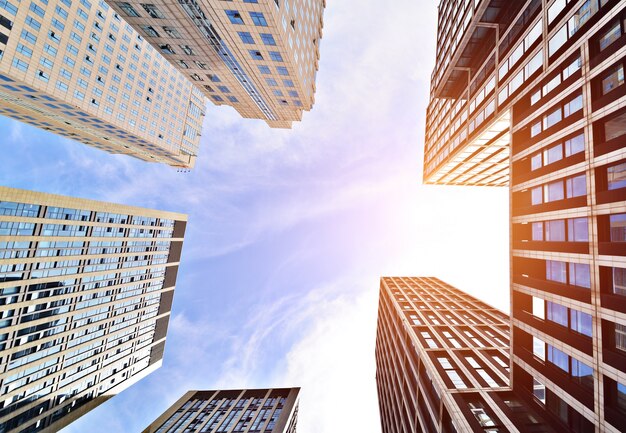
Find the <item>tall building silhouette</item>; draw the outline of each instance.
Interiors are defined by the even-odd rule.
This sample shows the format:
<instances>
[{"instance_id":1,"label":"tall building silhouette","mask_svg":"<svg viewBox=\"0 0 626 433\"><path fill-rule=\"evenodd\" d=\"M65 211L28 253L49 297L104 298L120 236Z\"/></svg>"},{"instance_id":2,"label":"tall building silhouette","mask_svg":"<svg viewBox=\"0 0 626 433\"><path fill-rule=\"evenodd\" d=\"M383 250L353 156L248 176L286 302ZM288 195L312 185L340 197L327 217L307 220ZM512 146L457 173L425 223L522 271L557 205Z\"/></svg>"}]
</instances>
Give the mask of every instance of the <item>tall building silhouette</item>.
<instances>
[{"instance_id":1,"label":"tall building silhouette","mask_svg":"<svg viewBox=\"0 0 626 433\"><path fill-rule=\"evenodd\" d=\"M626 426L626 293L624 286L626 271L626 87L623 82L626 59L626 2L611 0L494 1L459 2L445 0L440 3L436 66L433 71L426 129L424 182L438 184L509 186L510 191L512 334L512 388L530 401L558 431L618 431Z\"/></svg>"},{"instance_id":2,"label":"tall building silhouette","mask_svg":"<svg viewBox=\"0 0 626 433\"><path fill-rule=\"evenodd\" d=\"M409 432L538 432L554 432L545 420L510 388L510 322L508 316L479 300L435 278L427 277L381 277L376 342L376 376L382 429L382 433Z\"/></svg>"},{"instance_id":3,"label":"tall building silhouette","mask_svg":"<svg viewBox=\"0 0 626 433\"><path fill-rule=\"evenodd\" d=\"M172 166L190 168L194 165L198 150L206 100L202 94L102 0L37 0L30 2L2 0L0 4L0 114L16 119L112 153L125 154L147 161L164 163Z\"/></svg>"},{"instance_id":4,"label":"tall building silhouette","mask_svg":"<svg viewBox=\"0 0 626 433\"><path fill-rule=\"evenodd\" d=\"M185 394L142 432L145 433L173 433L177 432L228 433L248 432L253 433L296 433L300 388L285 388L281 389L214 390L190 391Z\"/></svg>"},{"instance_id":5,"label":"tall building silhouette","mask_svg":"<svg viewBox=\"0 0 626 433\"><path fill-rule=\"evenodd\" d=\"M55 432L158 368L161 364L186 223L186 215L0 187L0 433L34 432Z\"/></svg>"},{"instance_id":6,"label":"tall building silhouette","mask_svg":"<svg viewBox=\"0 0 626 433\"><path fill-rule=\"evenodd\" d=\"M289 128L292 122L301 120L303 110L310 110L314 102L315 80L318 67L320 41L322 36L324 0L241 0L233 1L211 0L185 0L174 2L158 0L146 4L141 0L111 1L111 6L166 58L197 86L216 105L231 105L245 118L263 119L272 127Z\"/></svg>"}]
</instances>

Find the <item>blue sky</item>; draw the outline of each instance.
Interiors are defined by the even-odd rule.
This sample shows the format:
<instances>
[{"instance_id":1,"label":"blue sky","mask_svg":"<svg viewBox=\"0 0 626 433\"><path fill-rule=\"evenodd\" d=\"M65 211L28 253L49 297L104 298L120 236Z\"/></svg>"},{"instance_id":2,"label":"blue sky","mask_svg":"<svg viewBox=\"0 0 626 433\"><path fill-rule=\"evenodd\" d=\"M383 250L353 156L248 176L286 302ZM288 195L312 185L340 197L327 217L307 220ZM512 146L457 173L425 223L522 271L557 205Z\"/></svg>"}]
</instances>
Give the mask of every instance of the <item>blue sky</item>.
<instances>
[{"instance_id":1,"label":"blue sky","mask_svg":"<svg viewBox=\"0 0 626 433\"><path fill-rule=\"evenodd\" d=\"M240 118L231 108L208 106L197 167L189 173L102 152L1 117L0 130L5 131L0 171L7 186L189 213L189 221L162 368L66 428L63 433L139 432L188 389L302 386L299 433L380 432L375 386L374 344L379 277L383 275L434 275L507 311L508 307L508 192L504 189L421 186L421 172L424 122L436 35L436 4L411 0L397 0L392 7L370 0L344 0L327 3L315 106L292 130L271 130L264 122Z\"/></svg>"}]
</instances>

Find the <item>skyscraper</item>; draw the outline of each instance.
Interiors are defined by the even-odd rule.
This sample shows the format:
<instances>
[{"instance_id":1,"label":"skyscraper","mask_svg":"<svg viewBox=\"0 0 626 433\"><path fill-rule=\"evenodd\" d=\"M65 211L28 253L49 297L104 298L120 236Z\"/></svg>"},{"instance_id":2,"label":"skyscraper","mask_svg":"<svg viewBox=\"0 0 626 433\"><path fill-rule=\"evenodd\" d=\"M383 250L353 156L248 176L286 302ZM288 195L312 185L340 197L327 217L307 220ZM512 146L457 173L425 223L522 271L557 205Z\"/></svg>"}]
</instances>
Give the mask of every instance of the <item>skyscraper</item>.
<instances>
[{"instance_id":1,"label":"skyscraper","mask_svg":"<svg viewBox=\"0 0 626 433\"><path fill-rule=\"evenodd\" d=\"M510 346L509 317L481 301L435 278L415 277L381 277L376 344L376 378L383 433L444 432L553 432L545 420L528 406L527 402L513 392L510 385L509 350Z\"/></svg>"},{"instance_id":2,"label":"skyscraper","mask_svg":"<svg viewBox=\"0 0 626 433\"><path fill-rule=\"evenodd\" d=\"M247 432L252 433L296 433L300 387L280 389L218 390L208 391L189 391L145 429L142 433L172 433L176 432L227 433Z\"/></svg>"},{"instance_id":3,"label":"skyscraper","mask_svg":"<svg viewBox=\"0 0 626 433\"><path fill-rule=\"evenodd\" d=\"M301 120L302 110L310 110L314 102L315 80L319 57L319 46L322 35L324 0L241 0L233 1L211 0L185 0L174 2L155 0L151 3L144 3L140 0L130 0L126 2L114 1L110 5L166 58L205 93L216 105L231 105L245 118L263 119L272 127L289 128L292 121Z\"/></svg>"},{"instance_id":4,"label":"skyscraper","mask_svg":"<svg viewBox=\"0 0 626 433\"><path fill-rule=\"evenodd\" d=\"M102 0L36 0L29 2L2 0L0 4L0 113L112 153L128 154L146 161L163 163L178 167L193 167L198 150L205 103L205 97Z\"/></svg>"},{"instance_id":5,"label":"skyscraper","mask_svg":"<svg viewBox=\"0 0 626 433\"><path fill-rule=\"evenodd\" d=\"M0 433L32 432L54 432L157 369L161 364L186 223L186 215L0 187Z\"/></svg>"},{"instance_id":6,"label":"skyscraper","mask_svg":"<svg viewBox=\"0 0 626 433\"><path fill-rule=\"evenodd\" d=\"M514 391L532 398L536 406L546 408L546 418L560 431L617 431L626 425L626 292L624 285L626 270L626 86L623 79L626 60L626 2L611 0L494 1L459 2L450 0L440 3L436 66L433 72L427 122L424 177L426 183L510 186L511 237L512 358Z\"/></svg>"}]
</instances>

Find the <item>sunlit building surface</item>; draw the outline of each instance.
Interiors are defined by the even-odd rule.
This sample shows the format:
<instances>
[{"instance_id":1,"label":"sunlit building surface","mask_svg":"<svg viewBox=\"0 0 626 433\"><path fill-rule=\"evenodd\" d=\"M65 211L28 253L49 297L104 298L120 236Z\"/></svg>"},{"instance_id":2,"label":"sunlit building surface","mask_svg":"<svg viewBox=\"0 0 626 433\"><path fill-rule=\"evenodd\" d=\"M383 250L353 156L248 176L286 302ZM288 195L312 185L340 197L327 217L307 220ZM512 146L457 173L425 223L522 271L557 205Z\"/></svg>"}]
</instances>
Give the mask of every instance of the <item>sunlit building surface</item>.
<instances>
[{"instance_id":1,"label":"sunlit building surface","mask_svg":"<svg viewBox=\"0 0 626 433\"><path fill-rule=\"evenodd\" d=\"M626 424L626 87L623 76L626 59L626 2L611 0L568 1L564 0L504 2L483 0L472 2L442 1L440 8L437 60L431 87L432 97L428 112L424 178L427 183L474 185L509 185L511 222L512 380L514 391L532 398L534 406L546 409L546 418L560 431L623 431Z\"/></svg>"},{"instance_id":2,"label":"sunlit building surface","mask_svg":"<svg viewBox=\"0 0 626 433\"><path fill-rule=\"evenodd\" d=\"M112 153L131 155L146 161L158 162L180 167L193 167L197 155L206 98L102 0L35 0L31 2L15 0L0 0L0 114L16 119Z\"/></svg>"},{"instance_id":3,"label":"sunlit building surface","mask_svg":"<svg viewBox=\"0 0 626 433\"><path fill-rule=\"evenodd\" d=\"M175 2L160 0L145 3L140 0L113 1L109 4L167 59L204 92L215 104L233 106L243 117L265 120L271 127L290 128L291 122L301 120L303 110L310 110L314 102L315 81L319 57L319 48L322 31L325 0L181 0Z\"/></svg>"},{"instance_id":4,"label":"sunlit building surface","mask_svg":"<svg viewBox=\"0 0 626 433\"><path fill-rule=\"evenodd\" d=\"M299 398L300 388L287 388L283 389L267 389L190 391L185 394L146 429L142 433L173 433L177 432L228 433L296 433Z\"/></svg>"},{"instance_id":5,"label":"sunlit building surface","mask_svg":"<svg viewBox=\"0 0 626 433\"><path fill-rule=\"evenodd\" d=\"M542 417L528 408L528 403L511 391L510 380L509 336L510 325L509 317L494 308L435 278L415 277L385 277L381 279L376 342L376 378L383 433L442 432L554 432Z\"/></svg>"},{"instance_id":6,"label":"sunlit building surface","mask_svg":"<svg viewBox=\"0 0 626 433\"><path fill-rule=\"evenodd\" d=\"M55 432L158 368L161 364L186 222L186 215L0 187L0 433L32 432Z\"/></svg>"}]
</instances>

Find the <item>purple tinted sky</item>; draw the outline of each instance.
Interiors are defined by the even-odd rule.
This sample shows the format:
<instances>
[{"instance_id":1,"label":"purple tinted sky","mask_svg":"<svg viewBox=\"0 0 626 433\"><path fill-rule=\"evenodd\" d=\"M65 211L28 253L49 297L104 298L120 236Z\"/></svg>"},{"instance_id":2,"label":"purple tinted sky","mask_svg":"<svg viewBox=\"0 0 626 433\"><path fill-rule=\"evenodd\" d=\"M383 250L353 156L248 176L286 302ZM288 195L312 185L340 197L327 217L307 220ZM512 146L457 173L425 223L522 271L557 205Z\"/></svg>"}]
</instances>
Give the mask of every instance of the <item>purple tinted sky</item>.
<instances>
[{"instance_id":1,"label":"purple tinted sky","mask_svg":"<svg viewBox=\"0 0 626 433\"><path fill-rule=\"evenodd\" d=\"M64 429L64 433L139 432L188 389L302 386L299 433L379 432L375 383L374 348L379 276L384 275L435 275L503 309L508 309L508 201L506 189L421 186L423 130L436 33L436 3L411 0L398 0L388 4L371 0L343 0L327 3L315 108L290 130L270 130L264 122L242 119L230 108L208 107L199 160L191 174L104 153L1 117L0 129L6 133L1 145L5 150L0 163L3 185L189 213L189 222L174 302L163 368Z\"/></svg>"}]
</instances>

